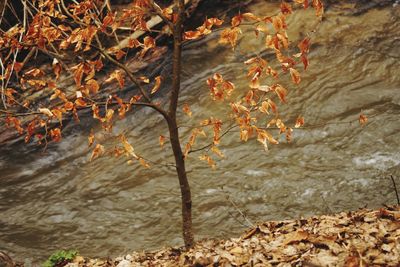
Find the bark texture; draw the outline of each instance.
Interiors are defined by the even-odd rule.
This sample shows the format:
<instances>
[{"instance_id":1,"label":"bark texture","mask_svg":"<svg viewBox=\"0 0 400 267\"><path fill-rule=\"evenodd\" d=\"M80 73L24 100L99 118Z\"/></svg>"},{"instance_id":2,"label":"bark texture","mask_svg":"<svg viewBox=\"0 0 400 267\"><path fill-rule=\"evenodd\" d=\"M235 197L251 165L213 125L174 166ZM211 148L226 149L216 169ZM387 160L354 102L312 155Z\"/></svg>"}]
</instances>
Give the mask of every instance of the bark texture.
<instances>
[{"instance_id":1,"label":"bark texture","mask_svg":"<svg viewBox=\"0 0 400 267\"><path fill-rule=\"evenodd\" d=\"M194 237L192 223L192 203L190 187L185 168L185 161L182 150L179 137L179 133L176 120L176 114L178 103L180 89L182 60L181 61L183 28L184 12L185 8L184 4L184 0L175 0L175 5L178 9L178 15L177 20L174 25L173 33L174 39L173 64L172 75L173 79L170 97L169 116L168 126L169 128L170 140L175 158L176 168L180 186L182 202L182 209L183 237L186 249L194 246Z\"/></svg>"}]
</instances>

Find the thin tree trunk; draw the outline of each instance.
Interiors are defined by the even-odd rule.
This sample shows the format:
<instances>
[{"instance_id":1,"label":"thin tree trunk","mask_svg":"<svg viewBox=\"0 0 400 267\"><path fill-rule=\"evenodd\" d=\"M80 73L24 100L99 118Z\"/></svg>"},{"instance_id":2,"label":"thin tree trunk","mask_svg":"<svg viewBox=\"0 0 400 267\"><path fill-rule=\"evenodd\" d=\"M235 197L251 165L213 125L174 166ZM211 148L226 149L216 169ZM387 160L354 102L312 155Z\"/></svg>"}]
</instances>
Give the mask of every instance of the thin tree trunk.
<instances>
[{"instance_id":1,"label":"thin tree trunk","mask_svg":"<svg viewBox=\"0 0 400 267\"><path fill-rule=\"evenodd\" d=\"M179 135L177 125L175 120L169 124L170 139L173 150L176 165L176 169L179 181L181 193L182 209L182 227L184 243L186 248L191 248L194 244L194 237L192 225L192 207L191 192L185 168L185 162L181 148L179 139Z\"/></svg>"},{"instance_id":2,"label":"thin tree trunk","mask_svg":"<svg viewBox=\"0 0 400 267\"><path fill-rule=\"evenodd\" d=\"M178 8L178 16L173 29L174 42L172 78L173 78L170 98L169 115L169 119L168 124L171 144L175 158L176 168L180 186L182 202L182 226L184 243L186 248L191 248L194 244L194 237L192 225L192 204L190 187L185 168L185 161L180 143L178 127L177 128L176 114L178 103L181 79L181 68L182 60L181 56L182 50L183 21L184 17L184 0L175 0L175 4Z\"/></svg>"}]
</instances>

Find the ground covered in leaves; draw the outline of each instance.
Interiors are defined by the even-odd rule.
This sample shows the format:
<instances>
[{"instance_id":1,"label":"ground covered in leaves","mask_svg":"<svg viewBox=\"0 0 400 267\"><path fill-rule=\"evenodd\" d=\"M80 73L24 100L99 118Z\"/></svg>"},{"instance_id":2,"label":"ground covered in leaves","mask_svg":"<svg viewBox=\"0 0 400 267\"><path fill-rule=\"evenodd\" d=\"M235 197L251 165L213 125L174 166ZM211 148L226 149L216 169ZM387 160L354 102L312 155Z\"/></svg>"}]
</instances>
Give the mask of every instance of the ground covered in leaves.
<instances>
[{"instance_id":1,"label":"ground covered in leaves","mask_svg":"<svg viewBox=\"0 0 400 267\"><path fill-rule=\"evenodd\" d=\"M344 212L334 215L317 216L306 219L278 221L272 221L259 224L238 238L233 238L226 240L205 240L198 242L194 248L186 252L180 249L168 248L153 252L134 252L123 257L119 257L113 260L88 259L78 256L73 263L66 265L71 267L92 266L116 266L120 267L141 266L372 266L400 266L400 205L373 210L363 209L351 212Z\"/></svg>"}]
</instances>

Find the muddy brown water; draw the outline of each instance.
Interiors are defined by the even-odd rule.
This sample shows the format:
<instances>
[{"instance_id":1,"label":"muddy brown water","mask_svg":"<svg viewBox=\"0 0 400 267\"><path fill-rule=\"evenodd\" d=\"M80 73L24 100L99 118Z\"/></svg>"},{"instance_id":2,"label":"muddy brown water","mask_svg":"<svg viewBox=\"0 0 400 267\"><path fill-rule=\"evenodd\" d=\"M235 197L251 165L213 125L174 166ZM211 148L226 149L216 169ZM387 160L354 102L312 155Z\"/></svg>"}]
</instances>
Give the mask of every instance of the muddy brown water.
<instances>
[{"instance_id":1,"label":"muddy brown water","mask_svg":"<svg viewBox=\"0 0 400 267\"><path fill-rule=\"evenodd\" d=\"M389 175L393 174L400 185L399 117L400 111L400 19L400 7L395 5L379 9L371 9L360 15L351 15L351 5L330 8L313 37L314 44L310 56L311 65L299 87L290 86L289 105L279 107L283 117L292 122L300 113L306 118L306 128L294 131L294 142L272 146L267 153L254 139L242 145L236 132L223 138L221 148L227 158L217 161L219 167L214 171L197 159L198 154L190 157L188 163L189 175L193 192L194 222L197 238L212 237L228 237L238 235L251 222L299 217L395 203L396 199ZM88 256L119 256L133 250L154 249L169 245L181 245L180 218L180 196L174 171L161 165L155 165L150 170L127 164L125 159L104 157L89 163L90 152L87 148L87 131L76 129L59 144L50 148L45 155L22 145L0 155L0 250L4 250L30 265L39 263L56 249L73 248ZM193 125L201 118L222 116L224 109L210 100L205 80L215 72L219 72L234 81L239 91L247 85L242 61L256 52L270 58L268 51L262 51L262 42L247 38L242 39L237 52L218 46L216 34L201 41L186 45L182 102L190 103L194 114L194 118L180 117L183 125ZM127 136L138 152L155 162L170 162L172 158L169 149L159 150L158 135L168 133L162 119L144 108L116 124L114 132L127 131ZM289 20L290 34L295 40L307 28L313 28L316 23L312 11L302 12ZM268 4L255 4L250 8L254 13L265 14L274 9ZM369 117L368 124L361 128L357 121L361 111ZM238 207L247 217L248 221L239 216ZM189 130L182 127L182 134L187 135ZM290 85L285 77L281 82Z\"/></svg>"}]
</instances>

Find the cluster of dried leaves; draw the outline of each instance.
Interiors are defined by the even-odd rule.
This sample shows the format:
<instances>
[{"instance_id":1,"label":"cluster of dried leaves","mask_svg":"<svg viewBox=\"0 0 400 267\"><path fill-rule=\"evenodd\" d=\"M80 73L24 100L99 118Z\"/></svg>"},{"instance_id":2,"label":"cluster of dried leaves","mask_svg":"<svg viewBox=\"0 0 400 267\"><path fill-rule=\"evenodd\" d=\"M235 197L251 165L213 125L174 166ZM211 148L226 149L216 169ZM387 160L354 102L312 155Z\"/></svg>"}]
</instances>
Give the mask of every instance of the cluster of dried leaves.
<instances>
[{"instance_id":1,"label":"cluster of dried leaves","mask_svg":"<svg viewBox=\"0 0 400 267\"><path fill-rule=\"evenodd\" d=\"M81 257L77 257L74 262L69 264L70 267L95 266L116 266L120 267L135 266L372 266L400 266L400 206L395 206L373 210L363 209L351 212L344 212L334 215L316 216L306 219L265 222L250 230L239 238L234 238L227 240L206 240L198 242L194 248L186 252L180 249L169 248L150 253L146 252L135 252L130 255L112 260L85 259Z\"/></svg>"},{"instance_id":2,"label":"cluster of dried leaves","mask_svg":"<svg viewBox=\"0 0 400 267\"><path fill-rule=\"evenodd\" d=\"M152 78L141 76L128 68L125 64L129 53L144 56L159 45L156 37L149 27L152 16L158 16L165 24L159 34L169 36L173 27L177 22L177 15L172 6L161 8L155 1L145 0L136 0L121 10L113 10L107 1L82 1L72 3L52 0L30 2L23 7L26 14L22 23L16 25L0 35L0 43L3 71L0 77L2 88L1 96L4 109L0 109L0 122L17 131L19 135L25 136L25 143L33 142L44 144L61 141L63 133L63 121L72 116L79 123L79 112L83 110L91 110L95 120L99 121L105 131L110 132L115 121L124 118L126 114L136 106L147 106L165 115L167 109L159 103L152 100L153 95L159 91L162 86L163 77L159 76ZM197 28L183 33L184 40L195 40L211 33L215 27L223 27L219 43L230 45L234 50L245 26L254 29L254 38L265 39L265 48L274 51L278 65L259 56L248 59L243 64L248 67L249 86L240 99L231 95L235 88L234 83L225 79L217 73L207 80L212 99L226 106L229 118L240 130L240 140L245 141L255 138L268 150L267 144L278 144L279 137L273 137L268 128L279 128L279 134L286 135L286 140L290 142L293 129L279 118L278 105L286 103L287 89L277 82L277 78L288 74L295 85L301 82L299 69L302 64L306 70L309 64L308 55L311 43L308 37L298 43L295 55L287 31L287 19L297 6L305 8L312 6L320 18L323 13L323 3L319 0L296 0L294 4L282 1L279 11L273 15L257 15L250 13L239 14L227 21L216 18L208 18ZM198 135L214 137L210 146L212 152L219 157L223 156L217 147L228 123L216 118L209 118L201 121L198 126L194 125L185 147L185 157L191 152ZM89 135L89 145L92 149L91 160L106 154L125 155L131 160L136 160L145 167L150 166L143 158L132 152L133 148L124 136L116 136L121 141L118 147L105 147L93 135ZM51 69L43 69L26 63L28 56L22 61L11 52L24 50L42 53L52 58ZM46 105L29 101L26 96L32 92L51 92ZM138 87L138 91L128 97L122 91L125 87L127 80ZM73 88L65 88L60 81L60 77L69 76L74 82ZM211 167L215 167L212 153L199 155L200 160L206 161ZM105 87L114 83L122 90L112 94L104 94ZM122 46L118 35L124 29L132 34ZM180 109L191 118L192 112L187 103L183 103ZM304 125L304 120L300 115L296 122L296 128ZM113 65L118 68L108 73L106 65ZM160 135L160 146L164 145L166 138ZM144 37L135 34L139 32L147 33ZM11 87L10 80L14 80L16 87Z\"/></svg>"}]
</instances>

